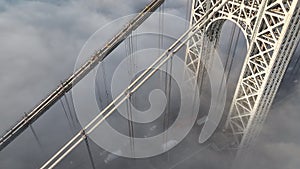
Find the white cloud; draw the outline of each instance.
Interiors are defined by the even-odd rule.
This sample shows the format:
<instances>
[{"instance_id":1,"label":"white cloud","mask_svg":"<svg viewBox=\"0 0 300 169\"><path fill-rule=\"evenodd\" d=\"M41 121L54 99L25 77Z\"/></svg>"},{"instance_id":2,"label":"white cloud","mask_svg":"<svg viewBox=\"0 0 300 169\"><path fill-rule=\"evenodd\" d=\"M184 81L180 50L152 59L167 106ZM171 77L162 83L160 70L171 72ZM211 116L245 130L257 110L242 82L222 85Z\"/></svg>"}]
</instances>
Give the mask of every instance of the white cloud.
<instances>
[{"instance_id":1,"label":"white cloud","mask_svg":"<svg viewBox=\"0 0 300 169\"><path fill-rule=\"evenodd\" d=\"M54 1L47 0L43 1L15 1L11 2L5 1L0 1L0 109L0 134L15 122L21 116L30 109L62 80L73 71L75 60L81 48L90 35L99 28L114 19L136 12L144 6L150 0L135 1L137 0L98 0L86 1L82 0L70 1ZM254 151L257 156L248 162L256 163L257 161L266 167L261 169L274 168L283 169L281 168L292 169L299 168L300 146L299 124L299 94L292 99L289 99L276 110L272 111L269 116L262 135L259 140L259 144ZM186 1L182 0L168 0L166 11L167 12L181 16L185 16L185 9Z\"/></svg>"}]
</instances>

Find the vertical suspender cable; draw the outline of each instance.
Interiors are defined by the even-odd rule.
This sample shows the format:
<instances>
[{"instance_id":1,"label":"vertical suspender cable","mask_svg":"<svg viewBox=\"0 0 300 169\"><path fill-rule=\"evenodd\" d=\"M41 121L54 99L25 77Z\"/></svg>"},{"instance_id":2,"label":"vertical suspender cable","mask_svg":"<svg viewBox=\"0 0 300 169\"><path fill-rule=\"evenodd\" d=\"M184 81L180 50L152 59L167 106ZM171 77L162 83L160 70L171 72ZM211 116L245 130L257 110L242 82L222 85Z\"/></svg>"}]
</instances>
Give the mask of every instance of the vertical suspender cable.
<instances>
[{"instance_id":1,"label":"vertical suspender cable","mask_svg":"<svg viewBox=\"0 0 300 169\"><path fill-rule=\"evenodd\" d=\"M107 86L107 82L108 84L105 70L105 63L104 61L101 65L102 71L103 80L105 93L106 97L105 99L106 101L106 105L110 104L109 103L109 96Z\"/></svg>"},{"instance_id":2,"label":"vertical suspender cable","mask_svg":"<svg viewBox=\"0 0 300 169\"><path fill-rule=\"evenodd\" d=\"M131 137L132 151L131 149L133 157L135 157L134 152L135 152L134 149L134 124L132 118L132 96L131 93L128 99L129 112L130 118L129 117L130 123ZM134 76L133 75L133 68L134 64L133 59L134 50L133 43L133 33L131 33L130 37L129 35L130 53L130 77Z\"/></svg>"},{"instance_id":3,"label":"vertical suspender cable","mask_svg":"<svg viewBox=\"0 0 300 169\"><path fill-rule=\"evenodd\" d=\"M226 57L227 57L226 60L224 68L225 69L224 73L222 77L222 83L223 81L223 80L226 74L226 76L228 76L228 72L227 68L228 70L228 65L231 59L232 55L232 50L234 39L235 34L237 26L234 24L233 29L231 32L229 39L230 37L229 45L230 43L230 45L228 49L228 51Z\"/></svg>"},{"instance_id":4,"label":"vertical suspender cable","mask_svg":"<svg viewBox=\"0 0 300 169\"><path fill-rule=\"evenodd\" d=\"M224 69L224 73L223 73L221 82L218 92L218 97L220 94L221 90L225 76L225 75L228 76L227 72L226 72L228 65L229 58L231 57L231 53L233 41L236 29L236 27L238 26L234 25L229 38L230 38L229 45L230 43L226 57L226 59ZM227 84L227 81L226 82Z\"/></svg>"},{"instance_id":5,"label":"vertical suspender cable","mask_svg":"<svg viewBox=\"0 0 300 169\"><path fill-rule=\"evenodd\" d=\"M171 113L171 96L172 76L171 77L172 73L172 71L173 65L172 67L173 62L173 58L174 57L170 58L170 67L169 72L170 74L167 79L168 79L167 84L168 82L167 97L167 104L166 121L166 128L165 126L166 134L166 144L168 144L168 133L169 121L171 120L169 120ZM169 162L169 152L167 152L168 160Z\"/></svg>"},{"instance_id":6,"label":"vertical suspender cable","mask_svg":"<svg viewBox=\"0 0 300 169\"><path fill-rule=\"evenodd\" d=\"M77 119L78 121L76 114L75 108L73 104L73 100L71 96L72 96L71 93L72 92L68 92L67 94L66 92L66 96L68 100L67 105L68 105L70 109L70 113L72 114L73 118L73 123L76 130L76 124L78 124L77 121L78 123Z\"/></svg>"},{"instance_id":7,"label":"vertical suspender cable","mask_svg":"<svg viewBox=\"0 0 300 169\"><path fill-rule=\"evenodd\" d=\"M126 101L129 95L128 94L136 92L140 87L142 85L151 77L156 73L158 69L170 59L176 53L185 45L190 38L188 35L191 31L192 32L191 36L195 34L194 30L196 27L195 25L188 30L180 37L178 38L176 42L172 45L140 75L115 99L89 123L79 132L61 148L47 161L44 164L41 168L53 168L62 160L90 134L107 118L122 104ZM210 19L215 13L215 11L223 7L227 0L223 1L218 1L212 8L210 8L204 16L208 16L206 20L200 19L197 23L198 27L202 28L206 21Z\"/></svg>"},{"instance_id":8,"label":"vertical suspender cable","mask_svg":"<svg viewBox=\"0 0 300 169\"><path fill-rule=\"evenodd\" d=\"M126 104L127 110L128 130L130 139L130 146L132 155L134 156L134 128L132 118L132 110L131 105L132 99L132 95L130 95L127 100ZM133 57L132 59L133 52L133 48L132 33L131 33L128 38L129 39L126 39L125 43L126 57L129 56L128 67L128 73L130 79L132 77L133 67Z\"/></svg>"},{"instance_id":9,"label":"vertical suspender cable","mask_svg":"<svg viewBox=\"0 0 300 169\"><path fill-rule=\"evenodd\" d=\"M160 51L162 48L163 50L163 33L164 29L163 25L164 19L164 5L163 3L159 9L159 11L158 18L159 16L158 23L158 32L159 30L158 34L159 32L158 43L158 56L159 56L161 52ZM160 71L160 76L159 74L160 80L161 85L163 81L163 73L164 72Z\"/></svg>"},{"instance_id":10,"label":"vertical suspender cable","mask_svg":"<svg viewBox=\"0 0 300 169\"><path fill-rule=\"evenodd\" d=\"M230 43L229 43L230 45L228 49L227 56L224 69L224 72L222 76L221 84L220 84L217 96L218 96L217 98L217 102L220 100L218 99L223 97L220 97L220 95L222 91L221 91L224 81L225 75L227 76L226 79L228 80L229 75L230 71L228 72L226 72L227 68L228 68L229 58L233 58L229 60L231 60L230 66L231 64L232 66L233 59L236 52L235 53L236 49L237 43L235 43L234 51L232 52L231 52L232 50L233 42L237 26L235 24L234 27L232 31L231 32L230 39ZM225 86L227 86L228 81L225 81ZM236 42L238 40L237 38ZM231 70L231 68L228 69ZM230 54L233 53L232 55Z\"/></svg>"},{"instance_id":11,"label":"vertical suspender cable","mask_svg":"<svg viewBox=\"0 0 300 169\"><path fill-rule=\"evenodd\" d=\"M34 129L32 125L30 123L30 128L34 136L34 137L37 142L38 146L42 149L42 145Z\"/></svg>"},{"instance_id":12,"label":"vertical suspender cable","mask_svg":"<svg viewBox=\"0 0 300 169\"><path fill-rule=\"evenodd\" d=\"M100 110L102 110L104 108L102 96L100 85L98 81L96 81L95 85L97 89L96 91L99 91L97 92L99 96L98 97L100 103L99 107L100 105Z\"/></svg>"},{"instance_id":13,"label":"vertical suspender cable","mask_svg":"<svg viewBox=\"0 0 300 169\"><path fill-rule=\"evenodd\" d=\"M95 169L96 169L95 164L91 151L88 141L88 138L85 138L85 142L87 147L89 158L91 162L92 168Z\"/></svg>"},{"instance_id":14,"label":"vertical suspender cable","mask_svg":"<svg viewBox=\"0 0 300 169\"><path fill-rule=\"evenodd\" d=\"M75 122L78 124L79 124L79 121L76 114L75 105L74 105L72 93L70 92L69 94L70 98L71 102L70 100L72 110L73 110Z\"/></svg>"},{"instance_id":15,"label":"vertical suspender cable","mask_svg":"<svg viewBox=\"0 0 300 169\"><path fill-rule=\"evenodd\" d=\"M60 98L60 102L62 106L63 110L68 122L69 126L71 130L72 131L73 131L73 127L67 112L63 102Z\"/></svg>"},{"instance_id":16,"label":"vertical suspender cable","mask_svg":"<svg viewBox=\"0 0 300 169\"><path fill-rule=\"evenodd\" d=\"M162 38L163 30L163 5L159 8L158 19L158 29L159 33L158 40L158 57L160 54L160 49L164 48L163 47L163 42ZM168 66L166 62L166 72L160 71L159 78L160 76L160 84L166 95L167 73L167 68ZM166 116L168 112L167 108L164 113L163 124L163 131L167 130L166 129ZM162 144L166 146L166 138L165 136Z\"/></svg>"},{"instance_id":17,"label":"vertical suspender cable","mask_svg":"<svg viewBox=\"0 0 300 169\"><path fill-rule=\"evenodd\" d=\"M228 71L227 76L226 82L228 83L229 77L230 76L233 63L236 53L237 46L238 44L241 31L242 30L238 29L237 40L236 38L234 48L230 63Z\"/></svg>"},{"instance_id":18,"label":"vertical suspender cable","mask_svg":"<svg viewBox=\"0 0 300 169\"><path fill-rule=\"evenodd\" d=\"M64 97L67 107L68 111L70 115L72 124L75 129L76 127L73 115L69 104L68 99L66 95L67 93L64 95Z\"/></svg>"},{"instance_id":19,"label":"vertical suspender cable","mask_svg":"<svg viewBox=\"0 0 300 169\"><path fill-rule=\"evenodd\" d=\"M206 37L205 32L202 32L201 36L202 40L201 42L201 46L198 52L200 53L200 57L198 59L197 77L196 83L199 84L199 88L200 92L199 94L201 95L204 83L205 77L205 66L207 62L208 58L206 56L208 52L208 46L207 35ZM200 73L202 74L199 74Z\"/></svg>"},{"instance_id":20,"label":"vertical suspender cable","mask_svg":"<svg viewBox=\"0 0 300 169\"><path fill-rule=\"evenodd\" d=\"M15 125L6 132L0 139L0 150L4 148L28 127L30 122L31 124L36 120L42 115L54 104L63 96L63 94L67 92L75 85L84 77L94 68L96 67L99 62L103 61L119 44L123 42L126 37L134 30L144 22L160 5L164 3L164 0L152 0L144 9L126 25L124 29L117 33L112 39L107 42L105 46L99 50L93 55L78 69L68 78L36 106L33 110L29 112L27 117L22 119Z\"/></svg>"}]
</instances>

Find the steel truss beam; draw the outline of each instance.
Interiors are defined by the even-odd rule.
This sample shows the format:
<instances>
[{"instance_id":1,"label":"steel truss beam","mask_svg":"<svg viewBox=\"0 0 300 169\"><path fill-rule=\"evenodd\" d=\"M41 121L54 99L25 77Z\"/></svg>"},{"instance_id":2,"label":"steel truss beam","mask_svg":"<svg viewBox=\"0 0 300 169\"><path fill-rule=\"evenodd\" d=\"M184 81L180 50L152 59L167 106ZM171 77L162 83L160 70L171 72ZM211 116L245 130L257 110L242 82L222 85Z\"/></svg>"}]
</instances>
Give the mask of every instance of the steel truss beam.
<instances>
[{"instance_id":1,"label":"steel truss beam","mask_svg":"<svg viewBox=\"0 0 300 169\"><path fill-rule=\"evenodd\" d=\"M213 48L216 44L220 34L220 30L225 20L229 20L233 22L242 30L247 42L247 53L230 109L225 128L227 132L233 135L236 145L241 148L249 146L257 136L261 130L263 122L264 122L282 79L288 64L300 38L300 8L300 1L296 0L230 0L217 12L204 29L199 29L199 33L193 37L188 46L187 53L185 61L187 66L195 71L192 75L188 75L190 80L195 84L199 83L204 70L205 64L209 69L209 64L213 58L208 56L213 56ZM193 0L191 15L191 25L199 20L211 5L215 4L218 0Z\"/></svg>"}]
</instances>

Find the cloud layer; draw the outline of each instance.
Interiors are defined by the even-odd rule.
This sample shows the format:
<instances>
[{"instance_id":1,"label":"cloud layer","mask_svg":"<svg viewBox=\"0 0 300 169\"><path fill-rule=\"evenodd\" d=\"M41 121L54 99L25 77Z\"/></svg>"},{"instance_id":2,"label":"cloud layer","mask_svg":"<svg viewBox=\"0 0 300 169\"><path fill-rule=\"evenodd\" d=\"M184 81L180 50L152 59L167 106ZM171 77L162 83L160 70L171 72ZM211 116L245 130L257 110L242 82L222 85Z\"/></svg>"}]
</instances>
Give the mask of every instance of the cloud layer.
<instances>
[{"instance_id":1,"label":"cloud layer","mask_svg":"<svg viewBox=\"0 0 300 169\"><path fill-rule=\"evenodd\" d=\"M97 29L115 19L122 16L138 12L150 0L93 0L89 1L79 0L53 1L49 0L31 1L7 1L0 1L0 83L0 133L2 133L12 125L22 116L49 93L62 80L72 73L76 59L80 50L86 41ZM281 102L273 106L262 133L255 147L249 152L247 160L242 162L245 169L297 169L300 165L299 159L300 155L300 116L299 112L300 88L298 84L293 90L286 93L292 93ZM13 158L21 161L13 168L23 168L26 164L26 160L35 161L34 157L26 157L26 159L11 152L7 156L0 152L0 168L7 167L14 163ZM185 16L187 2L183 0L170 0L166 2L166 12L179 16ZM43 136L41 132L41 138L46 142L49 136ZM212 163L211 168L223 168ZM59 146L63 142L61 141L53 144ZM38 165L33 164L28 167L38 167ZM205 168L209 169L210 165L206 163ZM55 150L49 150L50 152L45 154L51 154ZM58 108L53 108L54 113ZM48 123L54 123L49 120ZM70 132L65 135L71 135ZM298 51L295 55L299 55Z\"/></svg>"}]
</instances>

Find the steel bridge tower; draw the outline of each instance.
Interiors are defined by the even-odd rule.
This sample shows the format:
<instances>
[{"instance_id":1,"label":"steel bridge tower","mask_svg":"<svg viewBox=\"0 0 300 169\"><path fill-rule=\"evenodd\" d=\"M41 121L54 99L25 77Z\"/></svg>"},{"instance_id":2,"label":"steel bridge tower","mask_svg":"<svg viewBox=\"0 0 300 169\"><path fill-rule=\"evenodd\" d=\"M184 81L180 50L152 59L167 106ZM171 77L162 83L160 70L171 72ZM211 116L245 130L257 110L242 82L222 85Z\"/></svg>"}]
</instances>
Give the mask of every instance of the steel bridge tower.
<instances>
[{"instance_id":1,"label":"steel bridge tower","mask_svg":"<svg viewBox=\"0 0 300 169\"><path fill-rule=\"evenodd\" d=\"M187 66L193 70L192 78L189 78L198 84L201 80L205 65L209 70L209 65L213 59L211 54L218 41L223 23L227 20L231 21L239 27L245 36L247 44L247 52L231 105L224 128L234 139L235 145L241 148L249 146L254 140L261 129L277 91L286 69L299 40L300 28L299 19L300 21L300 1L296 0L223 0L224 4L220 10L214 11L213 17L208 18L209 22L202 28L198 30L197 34L193 36L188 45L187 53L185 61ZM206 14L208 9L219 2L216 0L193 0L191 12L191 26Z\"/></svg>"}]
</instances>

